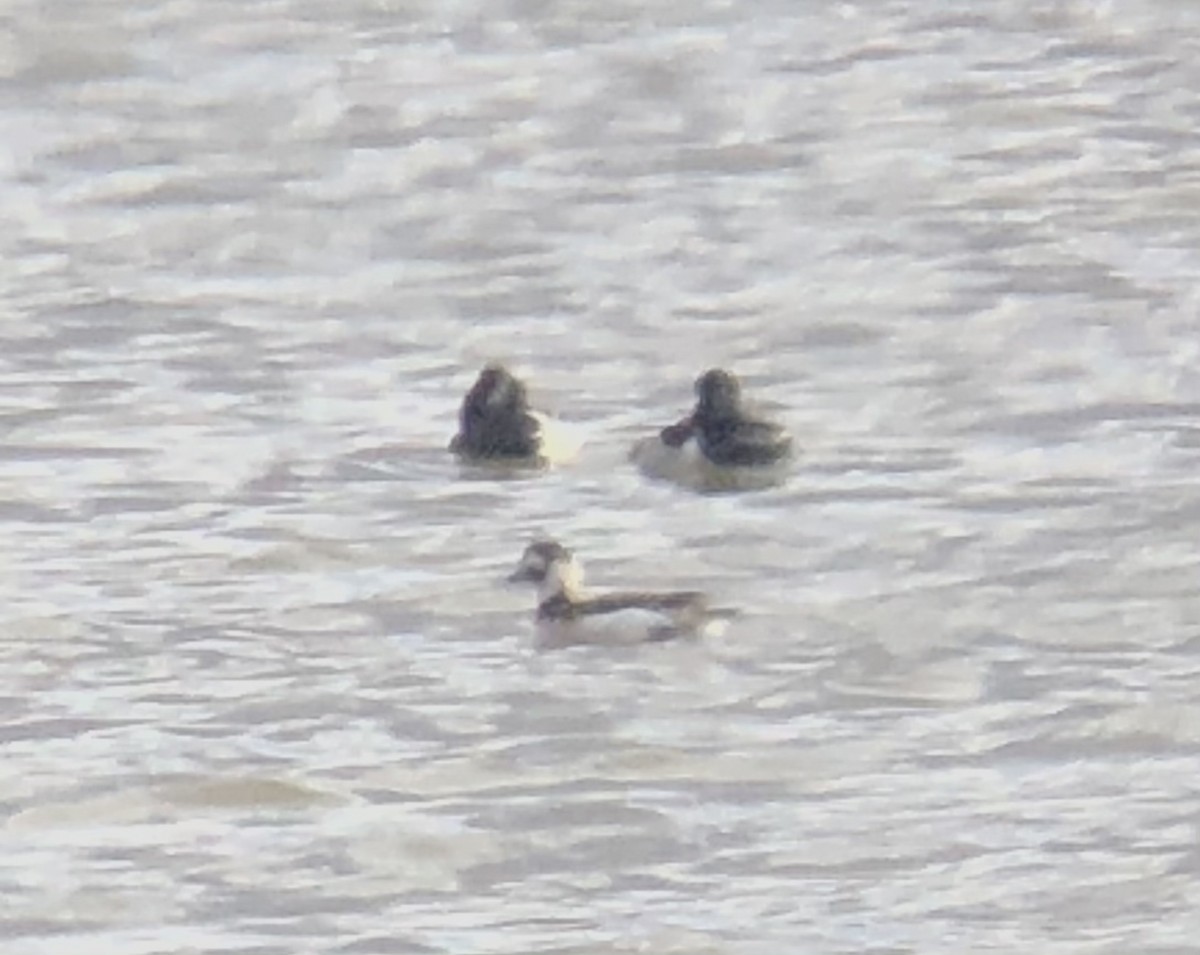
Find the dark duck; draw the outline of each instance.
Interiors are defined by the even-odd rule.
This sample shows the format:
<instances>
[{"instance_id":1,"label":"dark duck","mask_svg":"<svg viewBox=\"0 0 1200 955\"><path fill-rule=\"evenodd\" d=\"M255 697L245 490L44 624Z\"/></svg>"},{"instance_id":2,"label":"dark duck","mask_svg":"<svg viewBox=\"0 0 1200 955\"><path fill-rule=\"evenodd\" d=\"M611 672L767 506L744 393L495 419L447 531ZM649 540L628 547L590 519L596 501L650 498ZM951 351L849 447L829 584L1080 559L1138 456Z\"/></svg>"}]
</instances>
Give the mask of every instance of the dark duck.
<instances>
[{"instance_id":1,"label":"dark duck","mask_svg":"<svg viewBox=\"0 0 1200 955\"><path fill-rule=\"evenodd\" d=\"M752 414L744 406L740 381L731 373L718 368L704 373L695 383L697 404L690 418L663 431L663 442L680 446L692 432L695 436L701 452L712 463L721 466L767 466L777 464L791 454L792 441L781 425Z\"/></svg>"},{"instance_id":2,"label":"dark duck","mask_svg":"<svg viewBox=\"0 0 1200 955\"><path fill-rule=\"evenodd\" d=\"M571 454L577 448L563 435L562 428L545 415L531 409L525 384L502 365L493 362L484 367L462 402L459 418L459 431L451 441L450 450L466 459L474 461L540 465L549 464Z\"/></svg>"},{"instance_id":3,"label":"dark duck","mask_svg":"<svg viewBox=\"0 0 1200 955\"><path fill-rule=\"evenodd\" d=\"M634 448L633 459L649 476L670 480L702 490L744 490L765 487L778 482L792 453L792 440L782 426L751 410L744 401L740 383L735 375L722 369L711 369L695 381L696 404L688 417L661 430L655 437L641 441Z\"/></svg>"}]
</instances>

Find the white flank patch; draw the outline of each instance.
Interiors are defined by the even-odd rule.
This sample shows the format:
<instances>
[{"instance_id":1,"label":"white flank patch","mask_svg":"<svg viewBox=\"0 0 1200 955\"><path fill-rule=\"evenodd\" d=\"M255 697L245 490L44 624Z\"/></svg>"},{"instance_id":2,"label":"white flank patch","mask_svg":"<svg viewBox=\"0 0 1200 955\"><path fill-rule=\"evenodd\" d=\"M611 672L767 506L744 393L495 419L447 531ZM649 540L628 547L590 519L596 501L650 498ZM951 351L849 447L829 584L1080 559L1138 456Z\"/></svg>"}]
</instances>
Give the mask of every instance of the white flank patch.
<instances>
[{"instance_id":1,"label":"white flank patch","mask_svg":"<svg viewBox=\"0 0 1200 955\"><path fill-rule=\"evenodd\" d=\"M640 440L631 448L630 459L648 477L673 483L689 489L704 492L722 492L758 490L774 486L785 481L790 471L790 456L775 464L767 466L723 466L714 464L704 456L695 438L690 438L679 448L665 445L657 434Z\"/></svg>"},{"instance_id":2,"label":"white flank patch","mask_svg":"<svg viewBox=\"0 0 1200 955\"><path fill-rule=\"evenodd\" d=\"M544 647L559 647L577 644L591 644L617 646L638 644L661 637L662 628L672 626L671 619L659 612L638 608L629 608L609 613L582 616L572 620L556 621L538 621L538 641Z\"/></svg>"},{"instance_id":3,"label":"white flank patch","mask_svg":"<svg viewBox=\"0 0 1200 955\"><path fill-rule=\"evenodd\" d=\"M565 424L539 412L530 412L538 423L541 442L541 456L548 465L565 464L575 459L581 450L583 443L583 436L579 429Z\"/></svg>"}]
</instances>

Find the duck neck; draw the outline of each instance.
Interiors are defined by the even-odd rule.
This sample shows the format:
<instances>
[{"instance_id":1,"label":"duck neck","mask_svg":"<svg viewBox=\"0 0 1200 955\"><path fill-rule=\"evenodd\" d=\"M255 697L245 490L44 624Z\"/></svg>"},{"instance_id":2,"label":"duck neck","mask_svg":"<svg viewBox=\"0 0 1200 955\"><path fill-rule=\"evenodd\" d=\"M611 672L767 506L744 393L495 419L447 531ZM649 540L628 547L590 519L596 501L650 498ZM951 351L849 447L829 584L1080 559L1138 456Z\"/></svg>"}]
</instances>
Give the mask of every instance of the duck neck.
<instances>
[{"instance_id":1,"label":"duck neck","mask_svg":"<svg viewBox=\"0 0 1200 955\"><path fill-rule=\"evenodd\" d=\"M556 562L548 569L545 577L539 585L538 597L540 604L558 597L573 600L580 596L582 589L582 572L578 564L573 560Z\"/></svg>"}]
</instances>

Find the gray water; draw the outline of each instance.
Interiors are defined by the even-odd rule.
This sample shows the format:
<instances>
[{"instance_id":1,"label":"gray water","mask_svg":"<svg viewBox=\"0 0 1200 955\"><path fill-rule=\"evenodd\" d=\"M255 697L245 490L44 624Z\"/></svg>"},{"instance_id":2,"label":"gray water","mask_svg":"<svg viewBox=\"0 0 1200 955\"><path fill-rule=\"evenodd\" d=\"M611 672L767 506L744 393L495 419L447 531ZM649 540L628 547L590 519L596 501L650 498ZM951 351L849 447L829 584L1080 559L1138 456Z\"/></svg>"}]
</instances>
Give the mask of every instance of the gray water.
<instances>
[{"instance_id":1,"label":"gray water","mask_svg":"<svg viewBox=\"0 0 1200 955\"><path fill-rule=\"evenodd\" d=\"M1200 490L1200 6L1179 0L934 2L501 2L10 0L0 17L0 930L5 955L509 953L1179 953L1200 951ZM534 650L531 596L500 582L529 537L549 532L577 548L597 585L699 586L746 613L722 639L628 649ZM645 479L625 461L629 445L687 409L692 378L709 365L731 366L793 432L803 452L781 488L709 497ZM538 402L589 435L575 466L515 481L463 474L445 452L460 398L482 363L495 357L528 377Z\"/></svg>"}]
</instances>

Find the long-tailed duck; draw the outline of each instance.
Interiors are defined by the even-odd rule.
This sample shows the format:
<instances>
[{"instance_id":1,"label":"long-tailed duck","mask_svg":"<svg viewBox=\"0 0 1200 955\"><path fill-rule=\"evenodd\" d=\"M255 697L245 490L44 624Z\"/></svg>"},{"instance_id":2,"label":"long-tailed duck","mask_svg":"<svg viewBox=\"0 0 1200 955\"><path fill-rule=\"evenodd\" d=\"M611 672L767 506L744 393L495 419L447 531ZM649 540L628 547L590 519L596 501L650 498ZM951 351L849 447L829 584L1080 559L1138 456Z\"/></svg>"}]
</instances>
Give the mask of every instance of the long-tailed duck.
<instances>
[{"instance_id":1,"label":"long-tailed duck","mask_svg":"<svg viewBox=\"0 0 1200 955\"><path fill-rule=\"evenodd\" d=\"M526 548L517 566L508 579L513 582L533 582L538 588L536 621L539 643L544 646L563 646L592 643L624 645L667 640L677 637L717 633L737 612L731 609L711 607L705 595L695 591L665 592L612 592L590 597L584 590L582 568L570 550L551 540L533 542Z\"/></svg>"},{"instance_id":2,"label":"long-tailed duck","mask_svg":"<svg viewBox=\"0 0 1200 955\"><path fill-rule=\"evenodd\" d=\"M563 426L546 415L531 410L525 384L501 364L491 363L484 367L462 402L459 418L459 430L450 443L450 450L467 461L539 466L563 462L573 456L579 449L579 441Z\"/></svg>"},{"instance_id":3,"label":"long-tailed duck","mask_svg":"<svg viewBox=\"0 0 1200 955\"><path fill-rule=\"evenodd\" d=\"M768 486L781 478L792 453L792 441L782 426L750 411L743 402L740 382L731 372L712 368L695 381L696 406L687 417L635 445L632 455L634 461L650 476L663 478L703 489L732 490Z\"/></svg>"}]
</instances>

